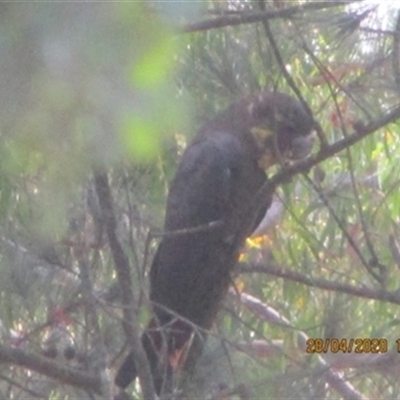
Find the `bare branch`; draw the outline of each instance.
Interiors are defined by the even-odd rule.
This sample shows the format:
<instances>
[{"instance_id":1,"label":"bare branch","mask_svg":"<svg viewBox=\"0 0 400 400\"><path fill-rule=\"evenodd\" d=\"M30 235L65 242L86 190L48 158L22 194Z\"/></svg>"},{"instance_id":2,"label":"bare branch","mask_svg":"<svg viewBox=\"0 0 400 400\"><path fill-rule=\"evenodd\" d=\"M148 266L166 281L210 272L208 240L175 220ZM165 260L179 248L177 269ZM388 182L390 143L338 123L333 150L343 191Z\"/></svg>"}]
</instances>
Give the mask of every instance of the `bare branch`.
<instances>
[{"instance_id":1,"label":"bare branch","mask_svg":"<svg viewBox=\"0 0 400 400\"><path fill-rule=\"evenodd\" d=\"M121 288L121 293L123 309L123 325L126 336L130 344L134 356L139 378L145 399L155 399L155 394L154 387L148 362L146 355L142 346L139 332L140 330L133 312L134 300L132 289L132 282L129 261L117 237L116 231L117 225L114 212L112 195L108 180L106 170L98 168L94 174L95 186L103 216L109 243L114 262L118 280Z\"/></svg>"},{"instance_id":2,"label":"bare branch","mask_svg":"<svg viewBox=\"0 0 400 400\"><path fill-rule=\"evenodd\" d=\"M266 273L274 276L293 281L312 287L318 288L324 290L334 291L369 299L387 302L400 305L400 294L396 292L389 292L381 289L377 290L366 286L358 287L349 284L334 282L327 280L308 276L281 266L272 263L264 264L248 264L242 263L238 265L237 270L242 273Z\"/></svg>"},{"instance_id":3,"label":"bare branch","mask_svg":"<svg viewBox=\"0 0 400 400\"><path fill-rule=\"evenodd\" d=\"M348 4L365 1L363 0L354 0L352 1L333 1L325 2L321 1L311 2L274 11L254 12L235 14L228 14L207 20L202 21L189 24L183 27L182 31L186 33L191 32L203 31L230 26L253 23L263 21L280 18L291 18L296 15L308 11L314 11L338 7Z\"/></svg>"},{"instance_id":4,"label":"bare branch","mask_svg":"<svg viewBox=\"0 0 400 400\"><path fill-rule=\"evenodd\" d=\"M69 368L62 364L49 360L39 355L22 350L18 348L12 348L0 344L0 363L11 363L23 367L57 380L63 383L78 387L84 390L99 393L99 388L101 388L101 381L100 376L95 376L81 370Z\"/></svg>"}]
</instances>

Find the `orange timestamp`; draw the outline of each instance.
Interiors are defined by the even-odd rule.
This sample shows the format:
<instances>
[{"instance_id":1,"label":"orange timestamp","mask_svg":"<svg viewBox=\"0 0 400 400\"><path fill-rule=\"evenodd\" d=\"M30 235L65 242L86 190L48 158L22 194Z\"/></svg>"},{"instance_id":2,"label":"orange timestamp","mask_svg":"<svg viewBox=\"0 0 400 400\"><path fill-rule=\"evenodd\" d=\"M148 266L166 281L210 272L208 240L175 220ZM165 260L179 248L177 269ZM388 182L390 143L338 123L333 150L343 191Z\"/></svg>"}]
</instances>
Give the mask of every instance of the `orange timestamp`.
<instances>
[{"instance_id":1,"label":"orange timestamp","mask_svg":"<svg viewBox=\"0 0 400 400\"><path fill-rule=\"evenodd\" d=\"M388 350L388 343L387 339L379 338L351 338L347 339L329 338L321 339L323 338L309 338L306 343L306 352L310 354L319 353L340 353L338 352L347 353L354 353L358 354L367 353L365 354L374 353L386 353Z\"/></svg>"}]
</instances>

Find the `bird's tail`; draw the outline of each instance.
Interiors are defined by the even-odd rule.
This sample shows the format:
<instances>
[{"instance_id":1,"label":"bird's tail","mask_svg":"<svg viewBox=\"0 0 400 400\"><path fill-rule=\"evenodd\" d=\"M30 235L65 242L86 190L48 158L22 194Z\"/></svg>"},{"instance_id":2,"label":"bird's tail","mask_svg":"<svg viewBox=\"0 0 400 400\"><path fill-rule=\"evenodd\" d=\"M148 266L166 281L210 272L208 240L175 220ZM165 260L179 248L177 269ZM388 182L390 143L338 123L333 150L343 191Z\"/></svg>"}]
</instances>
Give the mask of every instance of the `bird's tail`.
<instances>
[{"instance_id":1,"label":"bird's tail","mask_svg":"<svg viewBox=\"0 0 400 400\"><path fill-rule=\"evenodd\" d=\"M132 350L125 359L118 371L115 378L115 383L118 387L125 388L137 377L137 369L134 354ZM142 345L145 351L150 367L152 374L158 362L158 356L151 341L146 332L142 336Z\"/></svg>"},{"instance_id":2,"label":"bird's tail","mask_svg":"<svg viewBox=\"0 0 400 400\"><path fill-rule=\"evenodd\" d=\"M181 367L184 363L190 341L191 330L188 325L181 320L175 318L175 321L169 324L168 329L164 326L162 330L154 320L150 322L149 326L143 334L141 339L150 367L156 392L159 394L163 391L172 389L164 386L169 386L173 372ZM126 358L116 374L115 383L118 387L125 389L137 376L137 369L133 352L131 351Z\"/></svg>"},{"instance_id":3,"label":"bird's tail","mask_svg":"<svg viewBox=\"0 0 400 400\"><path fill-rule=\"evenodd\" d=\"M137 375L137 371L135 363L134 356L132 350L125 359L123 363L120 367L115 377L115 384L119 387L124 389L135 379Z\"/></svg>"}]
</instances>

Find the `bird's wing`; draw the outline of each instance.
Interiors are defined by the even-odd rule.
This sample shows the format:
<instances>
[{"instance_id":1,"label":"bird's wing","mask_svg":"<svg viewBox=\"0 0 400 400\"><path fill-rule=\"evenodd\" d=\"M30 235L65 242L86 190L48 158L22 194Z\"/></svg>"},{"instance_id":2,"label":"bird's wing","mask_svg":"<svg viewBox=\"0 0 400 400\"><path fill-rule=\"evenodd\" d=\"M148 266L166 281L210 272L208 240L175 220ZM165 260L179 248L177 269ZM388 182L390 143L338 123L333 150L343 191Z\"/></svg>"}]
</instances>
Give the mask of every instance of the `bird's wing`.
<instances>
[{"instance_id":1,"label":"bird's wing","mask_svg":"<svg viewBox=\"0 0 400 400\"><path fill-rule=\"evenodd\" d=\"M238 138L231 134L222 132L218 132L192 144L185 152L170 188L167 206L165 228L169 231L198 227L211 222L222 221L231 209L231 201L240 180L240 166L244 156L242 147Z\"/></svg>"}]
</instances>

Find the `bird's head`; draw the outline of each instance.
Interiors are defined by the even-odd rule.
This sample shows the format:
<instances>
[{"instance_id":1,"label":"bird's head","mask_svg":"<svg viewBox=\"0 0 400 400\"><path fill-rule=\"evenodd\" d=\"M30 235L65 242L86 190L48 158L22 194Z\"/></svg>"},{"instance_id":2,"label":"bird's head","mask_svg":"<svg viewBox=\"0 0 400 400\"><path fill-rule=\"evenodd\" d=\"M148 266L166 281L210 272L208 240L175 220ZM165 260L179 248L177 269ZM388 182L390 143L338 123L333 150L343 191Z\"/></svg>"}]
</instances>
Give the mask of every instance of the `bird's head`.
<instances>
[{"instance_id":1,"label":"bird's head","mask_svg":"<svg viewBox=\"0 0 400 400\"><path fill-rule=\"evenodd\" d=\"M313 130L314 126L314 122L312 117L299 101L288 95L276 92L263 92L259 94L248 99L247 108L249 115L247 119L250 124L250 129L248 129L253 138L257 153L258 163L261 168L265 169L276 163L282 163L301 159L306 157L312 149L314 138Z\"/></svg>"}]
</instances>

